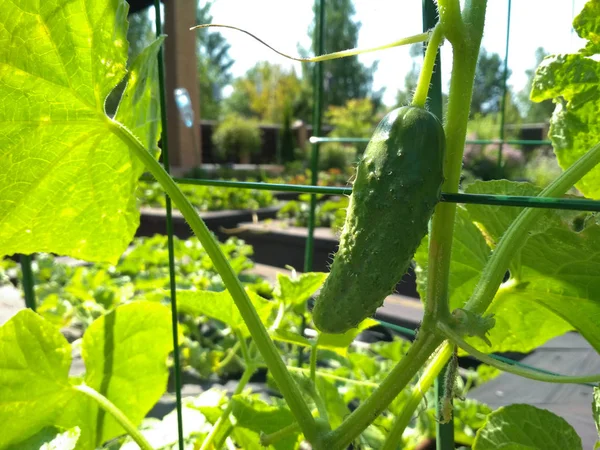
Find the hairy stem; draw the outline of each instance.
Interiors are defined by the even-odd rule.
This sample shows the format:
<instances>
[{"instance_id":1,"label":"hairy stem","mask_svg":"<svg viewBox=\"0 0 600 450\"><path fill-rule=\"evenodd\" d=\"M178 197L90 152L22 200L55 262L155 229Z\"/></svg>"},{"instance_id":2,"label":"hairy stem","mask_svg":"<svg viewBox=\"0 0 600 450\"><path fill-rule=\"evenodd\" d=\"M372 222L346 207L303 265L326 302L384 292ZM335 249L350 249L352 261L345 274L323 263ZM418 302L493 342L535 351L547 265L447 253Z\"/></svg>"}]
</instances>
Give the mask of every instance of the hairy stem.
<instances>
[{"instance_id":1,"label":"hairy stem","mask_svg":"<svg viewBox=\"0 0 600 450\"><path fill-rule=\"evenodd\" d=\"M338 428L325 435L320 449L339 450L346 448L353 440L385 410L394 399L406 386L426 362L438 346L442 343L443 339L433 330L428 329L424 324L420 331L418 336L404 357L392 370L379 386L367 400L360 404L358 408L351 413Z\"/></svg>"},{"instance_id":2,"label":"hairy stem","mask_svg":"<svg viewBox=\"0 0 600 450\"><path fill-rule=\"evenodd\" d=\"M258 348L289 407L299 424L306 438L310 442L316 439L317 434L315 421L298 387L287 370L285 365L278 351L239 280L215 239L195 209L170 176L136 137L125 127L119 123L107 118L110 128L129 148L136 157L141 160L147 169L162 186L181 212L211 259L224 284L231 295Z\"/></svg>"},{"instance_id":3,"label":"hairy stem","mask_svg":"<svg viewBox=\"0 0 600 450\"><path fill-rule=\"evenodd\" d=\"M440 17L440 22L442 26L444 34L453 45L456 43L464 42L465 38L465 26L461 16L460 5L459 0L438 0L438 9Z\"/></svg>"},{"instance_id":4,"label":"hairy stem","mask_svg":"<svg viewBox=\"0 0 600 450\"><path fill-rule=\"evenodd\" d=\"M539 208L525 208L511 224L502 237L484 268L481 278L464 308L478 314L482 314L488 308L502 281L511 260L517 250L523 246L529 235L529 231L538 219L545 211ZM594 146L541 192L537 197L558 197L564 194L600 162L600 143Z\"/></svg>"},{"instance_id":5,"label":"hairy stem","mask_svg":"<svg viewBox=\"0 0 600 450\"><path fill-rule=\"evenodd\" d=\"M84 384L73 385L74 389L95 400L102 409L112 415L115 419L124 429L138 445L143 450L153 450L153 448L144 437L134 424L132 424L122 411L107 398L92 388Z\"/></svg>"},{"instance_id":6,"label":"hairy stem","mask_svg":"<svg viewBox=\"0 0 600 450\"><path fill-rule=\"evenodd\" d=\"M444 368L446 363L452 355L452 346L446 342L441 346L417 383L412 389L412 393L410 398L403 408L401 415L397 417L391 429L381 450L396 450L399 446L403 434L413 416L416 409L422 401L425 394L430 389L438 375Z\"/></svg>"},{"instance_id":7,"label":"hairy stem","mask_svg":"<svg viewBox=\"0 0 600 450\"><path fill-rule=\"evenodd\" d=\"M443 39L443 35L441 26L439 23L433 30L427 48L417 84L417 88L413 97L412 103L414 106L425 107L426 102L437 53Z\"/></svg>"},{"instance_id":8,"label":"hairy stem","mask_svg":"<svg viewBox=\"0 0 600 450\"><path fill-rule=\"evenodd\" d=\"M438 329L450 339L455 344L481 361L500 370L526 378L538 381L554 383L576 383L600 382L600 374L574 376L554 375L535 371L522 367L505 363L497 360L471 346L457 333L448 325L444 323L438 323Z\"/></svg>"},{"instance_id":9,"label":"hairy stem","mask_svg":"<svg viewBox=\"0 0 600 450\"><path fill-rule=\"evenodd\" d=\"M273 433L266 435L262 435L260 438L260 442L262 446L267 447L285 438L298 432L300 427L295 422Z\"/></svg>"},{"instance_id":10,"label":"hairy stem","mask_svg":"<svg viewBox=\"0 0 600 450\"><path fill-rule=\"evenodd\" d=\"M446 147L444 166L444 172L445 180L442 188L443 192L450 193L458 192L467 125L469 114L479 43L475 45L465 45L458 47L453 44L453 64L447 118L445 127ZM432 220L429 241L428 274L428 283L425 307L425 319L435 321L439 319L444 319L449 315L448 302L448 294L449 274L456 207L455 203L437 203Z\"/></svg>"}]
</instances>

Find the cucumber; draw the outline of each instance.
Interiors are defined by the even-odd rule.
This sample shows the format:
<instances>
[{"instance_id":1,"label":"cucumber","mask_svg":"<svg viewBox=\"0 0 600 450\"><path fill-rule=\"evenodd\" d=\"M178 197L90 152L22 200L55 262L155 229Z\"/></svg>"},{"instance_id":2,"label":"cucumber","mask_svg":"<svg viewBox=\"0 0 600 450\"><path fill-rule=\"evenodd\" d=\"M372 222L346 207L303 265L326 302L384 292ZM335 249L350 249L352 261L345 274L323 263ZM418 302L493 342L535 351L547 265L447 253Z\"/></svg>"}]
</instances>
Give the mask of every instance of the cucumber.
<instances>
[{"instance_id":1,"label":"cucumber","mask_svg":"<svg viewBox=\"0 0 600 450\"><path fill-rule=\"evenodd\" d=\"M375 313L406 271L418 246L427 232L428 222L439 199L442 185L445 138L442 123L432 114L421 107L405 106L394 110L385 116L377 127L359 163L338 250L335 255L329 274L316 300L313 312L314 325L321 331L328 333L344 333Z\"/></svg>"}]
</instances>

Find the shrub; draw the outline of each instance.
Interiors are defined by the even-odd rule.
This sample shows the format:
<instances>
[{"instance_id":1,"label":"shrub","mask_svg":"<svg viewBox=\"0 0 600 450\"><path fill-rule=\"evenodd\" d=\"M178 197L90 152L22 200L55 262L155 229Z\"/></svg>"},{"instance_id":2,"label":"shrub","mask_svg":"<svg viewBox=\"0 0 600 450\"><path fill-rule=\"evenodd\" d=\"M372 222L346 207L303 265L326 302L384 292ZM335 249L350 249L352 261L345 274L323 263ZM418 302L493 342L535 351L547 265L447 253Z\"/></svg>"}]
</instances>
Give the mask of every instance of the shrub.
<instances>
[{"instance_id":1,"label":"shrub","mask_svg":"<svg viewBox=\"0 0 600 450\"><path fill-rule=\"evenodd\" d=\"M259 151L261 147L261 132L257 122L253 120L244 118L238 115L233 114L227 116L218 126L214 132L212 140L217 152L217 157L223 162L235 159L243 163L248 163L250 159L250 155Z\"/></svg>"},{"instance_id":2,"label":"shrub","mask_svg":"<svg viewBox=\"0 0 600 450\"><path fill-rule=\"evenodd\" d=\"M357 151L354 146L344 145L340 143L327 143L320 146L319 159L319 170L328 170L334 168L344 171L349 166L355 163Z\"/></svg>"}]
</instances>

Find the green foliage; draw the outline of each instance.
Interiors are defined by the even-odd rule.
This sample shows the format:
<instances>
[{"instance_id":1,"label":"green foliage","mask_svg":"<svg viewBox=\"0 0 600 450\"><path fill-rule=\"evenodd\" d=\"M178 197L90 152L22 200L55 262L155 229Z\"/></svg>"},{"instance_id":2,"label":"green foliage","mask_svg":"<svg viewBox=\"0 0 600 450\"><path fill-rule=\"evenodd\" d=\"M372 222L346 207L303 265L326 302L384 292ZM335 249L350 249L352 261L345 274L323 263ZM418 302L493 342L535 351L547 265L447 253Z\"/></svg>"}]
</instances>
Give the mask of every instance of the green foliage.
<instances>
[{"instance_id":1,"label":"green foliage","mask_svg":"<svg viewBox=\"0 0 600 450\"><path fill-rule=\"evenodd\" d=\"M127 55L125 15L114 8L87 8L83 1L72 2L56 24L51 39L46 28L39 26L39 18L49 24L61 2L50 1L26 7L33 14L24 14L15 3L2 2L4 20L12 22L5 45L0 50L0 59L6 63L0 88L0 178L3 189L0 204L0 220L4 224L0 230L0 256L16 253L53 252L94 261L116 261L131 240L139 223L139 213L133 200L137 181L143 170L141 163L134 158L104 113L104 100L124 75ZM162 38L143 51L130 68L129 81L114 120L127 126L148 149L155 150L159 129L159 109L155 91L156 69L155 61ZM90 24L82 26L84 19Z\"/></svg>"},{"instance_id":2,"label":"green foliage","mask_svg":"<svg viewBox=\"0 0 600 450\"><path fill-rule=\"evenodd\" d=\"M600 388L594 387L593 397L592 404L592 410L597 431L600 436ZM596 444L595 448L598 448L600 441Z\"/></svg>"},{"instance_id":3,"label":"green foliage","mask_svg":"<svg viewBox=\"0 0 600 450\"><path fill-rule=\"evenodd\" d=\"M583 449L581 440L573 428L563 419L550 411L523 404L515 404L503 407L488 415L485 425L477 433L473 450L495 450L501 448L521 449L574 450Z\"/></svg>"},{"instance_id":4,"label":"green foliage","mask_svg":"<svg viewBox=\"0 0 600 450\"><path fill-rule=\"evenodd\" d=\"M255 210L275 205L275 199L272 192L264 190L253 190L238 188L225 188L209 186L200 186L187 184L179 186L186 195L194 207L200 211L211 211L249 209ZM137 196L142 207L156 207L165 208L166 204L166 200L164 191L158 182L140 182L138 187Z\"/></svg>"},{"instance_id":5,"label":"green foliage","mask_svg":"<svg viewBox=\"0 0 600 450\"><path fill-rule=\"evenodd\" d=\"M600 78L600 62L588 56L599 54L600 50L596 42L596 35L592 32L599 20L596 9L596 2L590 0L572 24L580 37L589 41L585 48L576 53L547 56L536 71L530 98L536 102L552 99L557 106L551 120L549 136L551 140L560 165L564 169L570 166L581 156L597 143L597 138L600 134L600 120L596 112L600 106L599 84ZM575 186L587 197L592 198L600 198L600 168L596 167Z\"/></svg>"},{"instance_id":6,"label":"green foliage","mask_svg":"<svg viewBox=\"0 0 600 450\"><path fill-rule=\"evenodd\" d=\"M84 383L102 394L123 411L132 422L139 423L165 390L168 373L166 363L167 355L172 351L170 313L165 306L144 302L119 307L93 324L84 335L82 346L82 356L86 366L86 373L82 380L70 380L68 376L71 362L71 347L55 327L30 310L21 311L0 328L0 348L4 357L0 362L0 418L5 425L0 440L2 447L22 441L34 435L44 427L56 426L70 429L76 426L82 431L75 449L92 449L106 440L122 434L122 428L90 399L75 389L72 384ZM153 345L147 345L151 337Z\"/></svg>"},{"instance_id":7,"label":"green foliage","mask_svg":"<svg viewBox=\"0 0 600 450\"><path fill-rule=\"evenodd\" d=\"M235 114L247 117L252 117L262 122L277 124L282 122L286 109L291 107L293 112L297 107L302 90L301 83L294 70L288 71L281 66L265 62L259 62L243 76L233 81L233 91L230 97L225 101L225 109L230 114Z\"/></svg>"},{"instance_id":8,"label":"green foliage","mask_svg":"<svg viewBox=\"0 0 600 450\"><path fill-rule=\"evenodd\" d=\"M535 63L532 68L525 71L528 79L526 86L524 88L518 95L519 104L520 108L523 112L523 121L526 123L545 123L549 122L555 107L554 103L550 99L539 102L531 101L530 96L534 80L536 69L549 54L545 51L543 47L537 47L535 54Z\"/></svg>"},{"instance_id":9,"label":"green foliage","mask_svg":"<svg viewBox=\"0 0 600 450\"><path fill-rule=\"evenodd\" d=\"M37 433L20 443L5 449L8 450L74 450L80 435L80 430L77 426L68 430L64 430L54 427L45 427Z\"/></svg>"},{"instance_id":10,"label":"green foliage","mask_svg":"<svg viewBox=\"0 0 600 450\"><path fill-rule=\"evenodd\" d=\"M320 145L318 166L320 170L338 169L343 171L355 164L357 156L357 148L353 145L344 144L335 142L331 142Z\"/></svg>"},{"instance_id":11,"label":"green foliage","mask_svg":"<svg viewBox=\"0 0 600 450\"><path fill-rule=\"evenodd\" d=\"M348 197L340 197L337 199L324 201L317 203L315 211L315 226L322 227L329 227L335 232L339 232L343 226L349 202ZM293 226L306 227L308 225L310 214L310 200L308 195L300 196L299 201L289 201L278 211L277 216L280 219L289 220Z\"/></svg>"},{"instance_id":12,"label":"green foliage","mask_svg":"<svg viewBox=\"0 0 600 450\"><path fill-rule=\"evenodd\" d=\"M370 99L367 98L363 99L350 99L342 106L329 106L325 114L325 118L334 128L330 135L332 137L355 138L369 138L376 125L377 121L375 117L374 106ZM354 144L350 147L362 154L367 144ZM323 169L328 169L328 166Z\"/></svg>"},{"instance_id":13,"label":"green foliage","mask_svg":"<svg viewBox=\"0 0 600 450\"><path fill-rule=\"evenodd\" d=\"M559 165L556 157L551 150L547 151L544 149L538 149L533 152L526 164L524 171L524 177L539 187L545 187L549 184L561 174L562 170Z\"/></svg>"},{"instance_id":14,"label":"green foliage","mask_svg":"<svg viewBox=\"0 0 600 450\"><path fill-rule=\"evenodd\" d=\"M214 132L212 139L217 150L220 161L227 161L232 159L239 160L243 163L249 162L250 155L259 152L262 144L260 129L257 122L233 114L227 116L217 127Z\"/></svg>"}]
</instances>

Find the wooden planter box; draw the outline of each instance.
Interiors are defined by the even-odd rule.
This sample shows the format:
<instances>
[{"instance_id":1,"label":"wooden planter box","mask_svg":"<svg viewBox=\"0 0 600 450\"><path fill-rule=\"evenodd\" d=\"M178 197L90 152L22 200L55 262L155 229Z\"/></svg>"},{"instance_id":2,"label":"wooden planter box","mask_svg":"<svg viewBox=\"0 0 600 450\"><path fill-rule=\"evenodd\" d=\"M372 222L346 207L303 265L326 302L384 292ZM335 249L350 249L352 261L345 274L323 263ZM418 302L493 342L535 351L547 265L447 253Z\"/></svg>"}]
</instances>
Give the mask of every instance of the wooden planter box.
<instances>
[{"instance_id":1,"label":"wooden planter box","mask_svg":"<svg viewBox=\"0 0 600 450\"><path fill-rule=\"evenodd\" d=\"M219 239L223 240L232 235L225 230L234 229L242 222L252 222L254 214L260 220L275 218L280 206L274 206L255 210L230 210L201 212L200 215L209 229L217 235ZM141 208L140 226L136 232L136 236L144 236L148 237L158 234L166 234L166 214L164 209L160 208ZM187 239L193 236L193 232L179 211L174 210L172 217L173 229L174 235L181 239Z\"/></svg>"}]
</instances>

